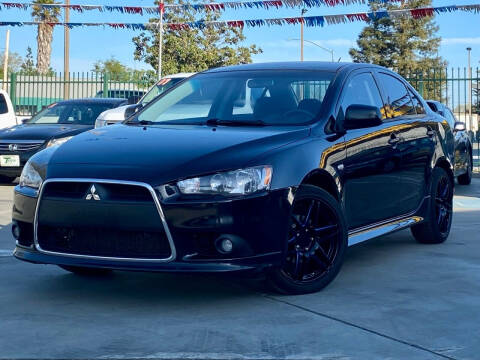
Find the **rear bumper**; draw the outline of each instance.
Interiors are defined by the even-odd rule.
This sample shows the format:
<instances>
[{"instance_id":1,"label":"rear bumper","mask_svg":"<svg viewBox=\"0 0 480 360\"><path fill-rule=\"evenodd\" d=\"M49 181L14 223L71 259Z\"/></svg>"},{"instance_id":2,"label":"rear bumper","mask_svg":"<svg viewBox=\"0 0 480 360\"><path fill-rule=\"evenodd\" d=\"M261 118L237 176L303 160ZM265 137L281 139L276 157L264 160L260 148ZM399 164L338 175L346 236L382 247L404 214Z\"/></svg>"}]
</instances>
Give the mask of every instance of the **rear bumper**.
<instances>
[{"instance_id":1,"label":"rear bumper","mask_svg":"<svg viewBox=\"0 0 480 360\"><path fill-rule=\"evenodd\" d=\"M281 264L286 243L286 235L291 204L291 189L276 190L262 195L233 201L178 203L161 204L176 251L175 257L170 261L158 261L146 259L119 259L112 257L100 258L42 251L34 242L33 232L37 197L27 195L19 186L15 192L13 214L14 226L19 226L22 234L14 254L17 259L33 263L105 268L121 270L172 272L219 272L253 270L259 270ZM227 237L233 240L234 246L233 252L227 255L218 250L218 240ZM58 211L62 205L58 203L56 215L52 213L52 221L65 222L64 216L67 211ZM85 206L91 206L83 211L87 217L93 214L91 208L96 203L87 201Z\"/></svg>"}]
</instances>

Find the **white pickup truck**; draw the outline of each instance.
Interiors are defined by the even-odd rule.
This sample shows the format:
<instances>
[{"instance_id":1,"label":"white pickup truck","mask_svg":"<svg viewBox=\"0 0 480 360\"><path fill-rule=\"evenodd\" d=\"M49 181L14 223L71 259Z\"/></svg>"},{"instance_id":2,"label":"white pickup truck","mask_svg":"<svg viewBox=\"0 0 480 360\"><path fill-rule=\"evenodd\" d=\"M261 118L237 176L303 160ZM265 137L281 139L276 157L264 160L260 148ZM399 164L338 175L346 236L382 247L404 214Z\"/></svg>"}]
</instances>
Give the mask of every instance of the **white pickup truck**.
<instances>
[{"instance_id":1,"label":"white pickup truck","mask_svg":"<svg viewBox=\"0 0 480 360\"><path fill-rule=\"evenodd\" d=\"M13 106L9 96L7 92L1 89L0 90L0 129L5 129L17 125L17 120Z\"/></svg>"}]
</instances>

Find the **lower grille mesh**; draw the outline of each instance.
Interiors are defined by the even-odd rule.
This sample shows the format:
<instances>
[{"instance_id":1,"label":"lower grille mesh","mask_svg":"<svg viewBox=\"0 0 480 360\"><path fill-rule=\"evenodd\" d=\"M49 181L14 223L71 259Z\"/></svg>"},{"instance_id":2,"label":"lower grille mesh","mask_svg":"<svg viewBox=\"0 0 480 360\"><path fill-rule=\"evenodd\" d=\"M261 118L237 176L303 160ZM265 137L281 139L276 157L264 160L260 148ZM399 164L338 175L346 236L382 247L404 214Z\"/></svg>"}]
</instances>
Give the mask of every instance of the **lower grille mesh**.
<instances>
[{"instance_id":1,"label":"lower grille mesh","mask_svg":"<svg viewBox=\"0 0 480 360\"><path fill-rule=\"evenodd\" d=\"M156 259L167 258L171 255L169 244L163 232L122 231L110 229L67 227L56 228L48 226L40 226L38 229L38 235L39 243L42 249L47 251L61 253L100 257Z\"/></svg>"}]
</instances>

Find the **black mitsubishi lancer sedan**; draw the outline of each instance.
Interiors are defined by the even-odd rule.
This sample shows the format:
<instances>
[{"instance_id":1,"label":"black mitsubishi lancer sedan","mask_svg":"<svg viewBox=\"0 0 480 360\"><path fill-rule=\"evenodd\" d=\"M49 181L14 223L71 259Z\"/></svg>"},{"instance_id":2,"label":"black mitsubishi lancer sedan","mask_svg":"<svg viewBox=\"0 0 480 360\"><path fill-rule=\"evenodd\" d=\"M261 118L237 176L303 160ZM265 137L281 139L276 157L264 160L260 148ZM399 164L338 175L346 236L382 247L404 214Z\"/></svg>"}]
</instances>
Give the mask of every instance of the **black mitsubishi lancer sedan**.
<instances>
[{"instance_id":1,"label":"black mitsubishi lancer sedan","mask_svg":"<svg viewBox=\"0 0 480 360\"><path fill-rule=\"evenodd\" d=\"M34 154L48 147L61 144L69 140L73 136L93 128L97 117L104 111L126 104L126 99L79 99L63 101L52 104L23 124L6 129L0 131L0 182L9 183L21 175L23 167Z\"/></svg>"},{"instance_id":2,"label":"black mitsubishi lancer sedan","mask_svg":"<svg viewBox=\"0 0 480 360\"><path fill-rule=\"evenodd\" d=\"M35 155L24 168L20 183L15 189L12 231L18 243L14 254L18 259L39 264L54 264L77 274L92 274L113 270L180 272L223 272L248 270L264 273L275 290L292 294L318 291L331 282L339 272L348 246L405 228L411 228L414 238L421 243L442 243L449 235L452 219L453 178L452 159L454 139L448 122L433 112L419 95L403 78L384 68L372 65L312 62L241 65L211 70L194 76L168 91L122 125L86 132L59 146L52 147Z\"/></svg>"}]
</instances>

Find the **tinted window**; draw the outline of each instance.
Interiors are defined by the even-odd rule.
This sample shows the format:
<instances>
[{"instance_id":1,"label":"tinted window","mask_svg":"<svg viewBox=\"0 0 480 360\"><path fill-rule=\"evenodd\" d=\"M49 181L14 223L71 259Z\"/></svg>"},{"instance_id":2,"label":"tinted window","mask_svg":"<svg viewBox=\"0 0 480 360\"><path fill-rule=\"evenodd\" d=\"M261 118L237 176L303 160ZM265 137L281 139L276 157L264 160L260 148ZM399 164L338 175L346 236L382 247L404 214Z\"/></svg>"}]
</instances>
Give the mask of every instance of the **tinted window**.
<instances>
[{"instance_id":1,"label":"tinted window","mask_svg":"<svg viewBox=\"0 0 480 360\"><path fill-rule=\"evenodd\" d=\"M424 114L426 113L421 101L420 100L411 90L412 89L408 89L412 102L417 114Z\"/></svg>"},{"instance_id":2,"label":"tinted window","mask_svg":"<svg viewBox=\"0 0 480 360\"><path fill-rule=\"evenodd\" d=\"M210 119L222 120L242 124L261 121L266 125L289 125L304 124L313 121L321 107L324 95L334 77L334 73L317 71L313 72L299 71L264 71L244 71L209 73L201 74L188 79L170 91L155 100L151 105L138 115L138 121L148 121L154 124L203 124Z\"/></svg>"},{"instance_id":3,"label":"tinted window","mask_svg":"<svg viewBox=\"0 0 480 360\"><path fill-rule=\"evenodd\" d=\"M30 124L64 124L87 125L93 125L100 114L105 111L116 107L115 105L106 103L98 104L65 103L63 104L55 104L48 107L39 113L27 122Z\"/></svg>"},{"instance_id":4,"label":"tinted window","mask_svg":"<svg viewBox=\"0 0 480 360\"><path fill-rule=\"evenodd\" d=\"M0 114L4 114L8 113L8 108L6 100L3 94L0 94Z\"/></svg>"},{"instance_id":5,"label":"tinted window","mask_svg":"<svg viewBox=\"0 0 480 360\"><path fill-rule=\"evenodd\" d=\"M385 90L387 96L387 100L389 105L387 113L388 113L389 117L397 117L407 115L415 115L416 113L414 106L406 87L403 82L392 76L380 72L379 77Z\"/></svg>"},{"instance_id":6,"label":"tinted window","mask_svg":"<svg viewBox=\"0 0 480 360\"><path fill-rule=\"evenodd\" d=\"M345 113L350 105L367 105L374 106L380 109L383 117L384 117L384 105L380 95L380 93L373 77L370 73L363 73L353 77L349 80L347 85L344 89L344 96L342 102L342 108Z\"/></svg>"}]
</instances>

